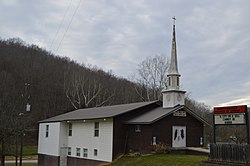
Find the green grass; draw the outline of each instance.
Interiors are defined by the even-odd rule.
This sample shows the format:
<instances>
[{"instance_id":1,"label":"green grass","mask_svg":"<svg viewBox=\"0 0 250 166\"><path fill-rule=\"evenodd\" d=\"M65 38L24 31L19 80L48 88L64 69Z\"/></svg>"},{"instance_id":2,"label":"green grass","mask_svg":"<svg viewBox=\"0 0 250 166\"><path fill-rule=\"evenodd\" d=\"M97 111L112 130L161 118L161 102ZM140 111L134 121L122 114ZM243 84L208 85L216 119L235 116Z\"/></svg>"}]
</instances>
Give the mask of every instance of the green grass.
<instances>
[{"instance_id":1,"label":"green grass","mask_svg":"<svg viewBox=\"0 0 250 166\"><path fill-rule=\"evenodd\" d=\"M208 156L204 156L186 155L166 154L153 154L155 155L139 156L125 156L110 164L107 166L199 166L202 160L206 160Z\"/></svg>"},{"instance_id":2,"label":"green grass","mask_svg":"<svg viewBox=\"0 0 250 166\"><path fill-rule=\"evenodd\" d=\"M36 146L24 146L23 149L23 156L36 155L38 150L38 147ZM10 147L6 149L6 154L13 156L15 155L16 151L14 146L12 147ZM20 145L18 148L18 156L20 153Z\"/></svg>"},{"instance_id":3,"label":"green grass","mask_svg":"<svg viewBox=\"0 0 250 166\"><path fill-rule=\"evenodd\" d=\"M32 155L36 155L38 151L38 147L36 146L24 146L23 151L23 155L25 156Z\"/></svg>"}]
</instances>

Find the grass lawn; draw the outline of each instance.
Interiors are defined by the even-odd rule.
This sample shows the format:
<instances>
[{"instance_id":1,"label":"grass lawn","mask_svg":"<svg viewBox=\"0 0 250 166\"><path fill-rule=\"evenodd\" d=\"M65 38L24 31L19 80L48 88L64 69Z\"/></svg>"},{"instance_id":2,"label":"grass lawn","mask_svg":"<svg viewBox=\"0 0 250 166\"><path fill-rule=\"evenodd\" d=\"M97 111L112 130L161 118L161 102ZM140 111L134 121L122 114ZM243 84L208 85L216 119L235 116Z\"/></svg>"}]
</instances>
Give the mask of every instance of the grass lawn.
<instances>
[{"instance_id":1,"label":"grass lawn","mask_svg":"<svg viewBox=\"0 0 250 166\"><path fill-rule=\"evenodd\" d=\"M23 156L36 155L38 150L38 147L36 146L23 146ZM15 147L9 147L6 151L7 154L10 154L15 155ZM19 153L20 147L18 147L18 155Z\"/></svg>"},{"instance_id":2,"label":"grass lawn","mask_svg":"<svg viewBox=\"0 0 250 166\"><path fill-rule=\"evenodd\" d=\"M115 161L108 165L109 166L199 166L202 160L206 160L207 158L207 156L203 156L187 155L167 154L153 154L155 155L139 156L125 156L116 161Z\"/></svg>"}]
</instances>

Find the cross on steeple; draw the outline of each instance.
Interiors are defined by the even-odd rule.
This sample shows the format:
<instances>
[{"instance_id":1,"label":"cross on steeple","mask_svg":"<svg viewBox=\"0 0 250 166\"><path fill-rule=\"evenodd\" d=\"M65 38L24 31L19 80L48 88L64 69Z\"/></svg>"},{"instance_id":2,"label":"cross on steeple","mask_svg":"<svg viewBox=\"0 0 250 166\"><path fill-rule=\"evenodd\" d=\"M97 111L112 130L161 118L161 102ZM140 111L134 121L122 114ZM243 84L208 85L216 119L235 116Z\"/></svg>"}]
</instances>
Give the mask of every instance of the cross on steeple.
<instances>
[{"instance_id":1,"label":"cross on steeple","mask_svg":"<svg viewBox=\"0 0 250 166\"><path fill-rule=\"evenodd\" d=\"M175 25L176 17L174 17L176 16L172 17L173 21L173 25Z\"/></svg>"}]
</instances>

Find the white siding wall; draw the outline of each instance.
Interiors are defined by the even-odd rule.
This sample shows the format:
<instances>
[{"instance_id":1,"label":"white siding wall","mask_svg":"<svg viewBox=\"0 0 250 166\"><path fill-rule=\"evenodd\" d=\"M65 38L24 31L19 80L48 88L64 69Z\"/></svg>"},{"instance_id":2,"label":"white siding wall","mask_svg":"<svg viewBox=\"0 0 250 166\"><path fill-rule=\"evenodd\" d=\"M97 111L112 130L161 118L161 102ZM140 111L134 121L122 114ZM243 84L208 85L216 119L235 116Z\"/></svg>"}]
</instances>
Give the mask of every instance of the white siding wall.
<instances>
[{"instance_id":1,"label":"white siding wall","mask_svg":"<svg viewBox=\"0 0 250 166\"><path fill-rule=\"evenodd\" d=\"M60 147L71 147L72 157L76 157L76 148L81 148L81 154L79 158L83 158L83 148L88 148L88 157L85 159L90 159L110 162L112 161L113 145L113 119L109 119L87 120L85 122L81 121L72 121L72 136L68 136L68 123L64 122L50 123L39 123L39 130L38 153L40 154L44 154L56 156L60 156ZM99 122L99 137L94 137L94 128L95 122ZM46 130L46 125L49 125L49 136L45 138ZM98 149L98 155L94 157L94 149Z\"/></svg>"},{"instance_id":2,"label":"white siding wall","mask_svg":"<svg viewBox=\"0 0 250 166\"><path fill-rule=\"evenodd\" d=\"M76 154L76 148L81 148L81 154L80 158L83 158L83 148L87 148L88 150L88 155L87 159L99 160L104 161L110 162L112 161L113 141L113 119L109 119L105 120L101 119L100 120L86 121L72 122L72 126L73 132L72 136L68 136L68 147L72 147L72 157L77 157ZM95 122L99 122L99 137L94 137L94 126ZM94 149L98 149L98 155L94 157Z\"/></svg>"},{"instance_id":3,"label":"white siding wall","mask_svg":"<svg viewBox=\"0 0 250 166\"><path fill-rule=\"evenodd\" d=\"M60 142L59 147L68 147L68 126L66 122L61 122L60 125L60 141L59 139Z\"/></svg>"},{"instance_id":4,"label":"white siding wall","mask_svg":"<svg viewBox=\"0 0 250 166\"><path fill-rule=\"evenodd\" d=\"M38 149L38 153L41 154L45 154L55 156L59 156L59 142L60 122L55 122L57 123L40 123L39 126L39 132ZM46 125L49 125L49 133L48 137L46 137Z\"/></svg>"}]
</instances>

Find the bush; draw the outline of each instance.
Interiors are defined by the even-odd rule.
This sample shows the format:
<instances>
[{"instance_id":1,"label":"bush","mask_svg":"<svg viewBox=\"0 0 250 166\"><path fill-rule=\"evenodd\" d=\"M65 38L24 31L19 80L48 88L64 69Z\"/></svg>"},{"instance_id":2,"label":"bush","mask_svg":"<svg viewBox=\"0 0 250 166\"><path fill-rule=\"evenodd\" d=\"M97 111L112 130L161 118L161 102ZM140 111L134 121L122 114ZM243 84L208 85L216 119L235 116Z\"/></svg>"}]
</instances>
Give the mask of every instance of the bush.
<instances>
[{"instance_id":1,"label":"bush","mask_svg":"<svg viewBox=\"0 0 250 166\"><path fill-rule=\"evenodd\" d=\"M170 146L167 145L160 142L158 144L152 145L152 151L159 154L160 153L169 153L170 151Z\"/></svg>"}]
</instances>

